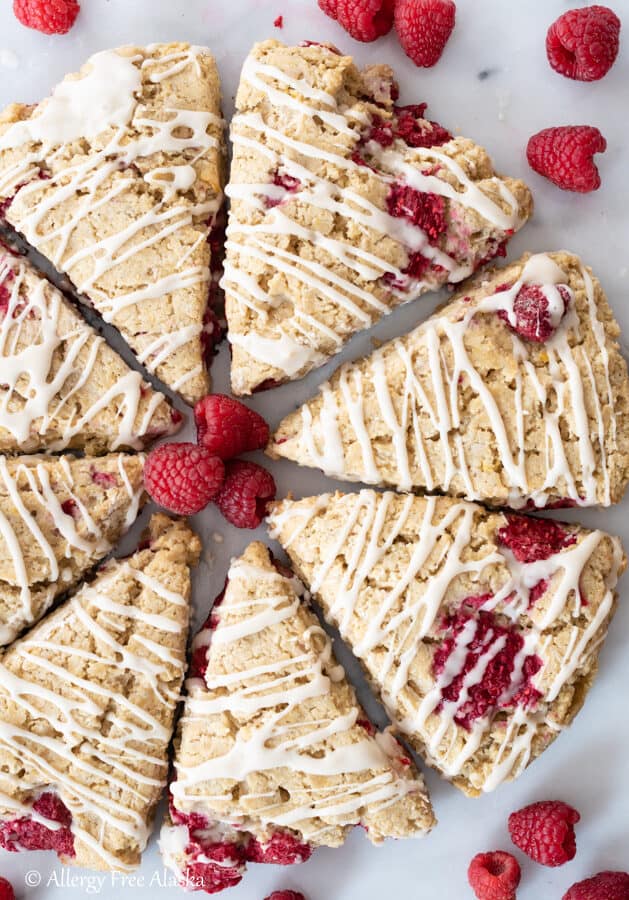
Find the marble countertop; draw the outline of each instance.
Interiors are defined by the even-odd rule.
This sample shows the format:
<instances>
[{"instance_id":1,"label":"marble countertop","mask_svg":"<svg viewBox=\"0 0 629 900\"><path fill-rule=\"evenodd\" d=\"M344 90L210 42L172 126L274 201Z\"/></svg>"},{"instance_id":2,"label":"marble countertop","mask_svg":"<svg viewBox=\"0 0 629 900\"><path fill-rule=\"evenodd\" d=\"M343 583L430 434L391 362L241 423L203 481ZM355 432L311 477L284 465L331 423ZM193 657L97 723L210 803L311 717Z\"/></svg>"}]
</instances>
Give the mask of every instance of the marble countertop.
<instances>
[{"instance_id":1,"label":"marble countertop","mask_svg":"<svg viewBox=\"0 0 629 900\"><path fill-rule=\"evenodd\" d=\"M430 116L489 148L499 170L527 179L535 194L536 215L511 243L510 259L525 250L569 249L581 255L599 276L629 343L629 227L627 177L629 50L626 46L606 79L592 85L572 82L552 73L546 61L544 43L547 26L570 5L564 0L535 0L508 4L501 0L458 0L458 24L440 63L432 70L417 69L402 53L393 35L369 46L357 44L321 13L313 0L85 0L77 26L65 37L46 37L21 27L12 15L10 0L0 4L0 103L40 100L66 72L76 69L94 51L126 43L181 40L208 45L216 55L223 82L225 116L231 115L240 66L252 42L273 36L290 43L305 39L334 42L362 62L388 62L397 70L404 103L428 101ZM224 896L234 900L260 900L277 888L301 889L310 900L376 900L385 896L423 900L463 900L472 895L465 878L468 862L477 851L511 847L505 824L509 812L537 799L562 798L580 810L577 859L557 871L525 862L518 900L559 899L571 883L601 869L629 868L629 723L626 681L629 626L628 581L621 583L620 607L602 655L600 675L577 722L517 781L477 800L469 800L430 771L427 775L440 825L422 842L391 842L376 850L357 829L341 850L318 850L306 865L293 867L251 866L241 884ZM183 895L162 868L153 837L140 870L132 876L110 876L63 868L51 854L0 855L0 873L13 881L18 898L58 900L82 896L172 900ZM586 196L561 192L529 170L524 153L528 136L544 127L562 124L596 124L608 140L608 150L599 160L603 187ZM196 576L195 607L199 619L222 587L228 562L254 537L265 538L265 533L237 532L212 507L193 520L205 539L205 556ZM440 295L429 295L400 310L351 342L340 359L353 359L370 349L372 337L383 339L402 333L433 310ZM274 423L310 394L337 364L338 360L297 383L257 397L252 404ZM335 484L318 473L280 462L271 464L280 496L291 490L297 497L329 489ZM629 538L629 498L615 509L580 512L576 517L589 526L605 528ZM213 368L215 390L228 391L228 357L224 346ZM124 545L131 548L147 516L146 511ZM279 13L285 18L282 32L272 26Z\"/></svg>"}]
</instances>

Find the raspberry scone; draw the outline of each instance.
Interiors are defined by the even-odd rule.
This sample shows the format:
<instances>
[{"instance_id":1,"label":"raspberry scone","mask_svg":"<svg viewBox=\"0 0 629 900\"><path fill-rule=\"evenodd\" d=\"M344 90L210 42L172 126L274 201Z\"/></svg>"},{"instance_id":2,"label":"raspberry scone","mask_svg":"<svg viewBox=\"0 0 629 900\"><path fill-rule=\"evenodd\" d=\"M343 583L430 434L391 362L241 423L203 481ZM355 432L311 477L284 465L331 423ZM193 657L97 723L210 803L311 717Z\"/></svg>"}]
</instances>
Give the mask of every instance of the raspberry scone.
<instances>
[{"instance_id":1,"label":"raspberry scone","mask_svg":"<svg viewBox=\"0 0 629 900\"><path fill-rule=\"evenodd\" d=\"M526 256L509 266L481 274L448 304L406 336L391 341L366 358L340 367L315 398L282 421L269 447L270 455L288 458L343 479L385 484L404 490L437 491L514 508L529 507L609 505L620 500L629 479L629 377L617 341L619 329L599 282L577 257L561 252Z\"/></svg>"},{"instance_id":2,"label":"raspberry scone","mask_svg":"<svg viewBox=\"0 0 629 900\"><path fill-rule=\"evenodd\" d=\"M486 151L466 138L456 138L424 116L425 104L396 107L397 89L391 68L381 65L359 70L351 59L328 46L310 44L289 48L274 40L255 45L243 68L231 130L234 153L228 189L231 205L223 282L232 354L232 390L240 395L300 377L335 354L355 332L368 327L395 307L433 288L462 281L484 262L504 252L507 240L527 220L532 210L531 194L523 182L498 176Z\"/></svg>"},{"instance_id":3,"label":"raspberry scone","mask_svg":"<svg viewBox=\"0 0 629 900\"><path fill-rule=\"evenodd\" d=\"M53 849L64 863L90 868L123 870L135 867L147 842L154 811L166 783L168 750L184 671L190 595L190 566L197 562L201 542L184 523L159 514L152 519L146 540L131 558L109 561L91 584L87 585L6 651L0 665L0 846L10 851Z\"/></svg>"},{"instance_id":4,"label":"raspberry scone","mask_svg":"<svg viewBox=\"0 0 629 900\"><path fill-rule=\"evenodd\" d=\"M94 54L78 74L68 75L48 99L33 107L14 103L0 115L0 193L5 221L70 279L81 298L117 327L145 367L192 403L209 390L205 359L213 319L207 303L210 283L210 233L221 202L223 144L219 76L209 50L184 44L156 44L143 48L130 46Z\"/></svg>"},{"instance_id":5,"label":"raspberry scone","mask_svg":"<svg viewBox=\"0 0 629 900\"><path fill-rule=\"evenodd\" d=\"M24 260L17 257L0 245L0 453L74 448L100 453L119 448L139 449L157 437L173 433L180 426L181 414L170 406L165 396L151 387L89 326L55 287L42 277Z\"/></svg>"},{"instance_id":6,"label":"raspberry scone","mask_svg":"<svg viewBox=\"0 0 629 900\"><path fill-rule=\"evenodd\" d=\"M145 498L143 487L143 456L112 455L99 458L75 458L71 456L0 457L0 645L5 645L42 616L57 597L75 586L86 573L104 557L134 521Z\"/></svg>"},{"instance_id":7,"label":"raspberry scone","mask_svg":"<svg viewBox=\"0 0 629 900\"><path fill-rule=\"evenodd\" d=\"M423 836L435 823L424 782L401 747L389 733L376 734L333 655L331 642L302 598L305 590L292 573L276 564L264 544L254 543L230 566L225 589L194 643L185 709L175 744L174 776L170 788L170 812L160 840L164 860L177 874L183 887L214 892L238 883L248 861L287 864L305 861L317 846L339 847L353 825L362 825L376 845L387 837Z\"/></svg>"},{"instance_id":8,"label":"raspberry scone","mask_svg":"<svg viewBox=\"0 0 629 900\"><path fill-rule=\"evenodd\" d=\"M398 728L427 761L470 796L495 789L501 782L517 777L531 761L542 753L580 709L597 670L598 654L616 605L615 587L626 562L619 540L600 531L589 531L576 525L487 510L479 505L444 497L421 497L365 490L354 494L332 494L278 503L270 517L272 532L287 551L299 575L360 660Z\"/></svg>"}]
</instances>

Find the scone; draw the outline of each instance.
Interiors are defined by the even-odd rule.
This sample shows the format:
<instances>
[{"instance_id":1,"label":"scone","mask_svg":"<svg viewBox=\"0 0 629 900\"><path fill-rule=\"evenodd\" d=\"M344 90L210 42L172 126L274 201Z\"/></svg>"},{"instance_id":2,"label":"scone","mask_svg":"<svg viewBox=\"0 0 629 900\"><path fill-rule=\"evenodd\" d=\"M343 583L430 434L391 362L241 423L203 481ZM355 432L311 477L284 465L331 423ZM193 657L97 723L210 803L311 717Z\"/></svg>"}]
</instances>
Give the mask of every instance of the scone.
<instances>
[{"instance_id":1,"label":"scone","mask_svg":"<svg viewBox=\"0 0 629 900\"><path fill-rule=\"evenodd\" d=\"M139 359L152 372L191 403L209 390L205 356L213 320L207 303L210 284L210 247L208 239L221 202L224 156L219 79L213 57L207 49L178 43L122 48L100 52L91 57L78 74L70 75L54 89L52 96L36 106L13 104L0 115L0 208L7 223L71 280L77 292L123 335Z\"/></svg>"},{"instance_id":2,"label":"scone","mask_svg":"<svg viewBox=\"0 0 629 900\"><path fill-rule=\"evenodd\" d=\"M316 846L340 846L352 826L363 825L370 840L377 844L387 837L420 837L432 827L434 819L424 782L391 734L376 734L333 655L331 642L302 598L305 590L292 573L276 564L264 544L254 543L230 566L224 591L195 642L185 707L175 744L174 776L170 788L170 813L160 835L163 858L187 889L202 889L212 893L239 882L248 861L287 864L305 861Z\"/></svg>"},{"instance_id":3,"label":"scone","mask_svg":"<svg viewBox=\"0 0 629 900\"><path fill-rule=\"evenodd\" d=\"M581 708L597 670L598 655L616 604L615 587L626 562L619 540L601 532L549 520L487 510L478 505L443 497L421 497L364 490L353 495L333 494L276 504L269 524L329 621L334 623L363 665L398 729L427 761L470 796L489 791L519 775L532 760L541 754Z\"/></svg>"},{"instance_id":4,"label":"scone","mask_svg":"<svg viewBox=\"0 0 629 900\"><path fill-rule=\"evenodd\" d=\"M574 254L560 252L526 256L509 266L480 274L443 308L411 332L388 343L364 359L341 366L316 397L282 421L269 446L269 454L320 468L336 478L393 486L402 490L438 491L499 506L532 507L609 505L620 500L629 479L629 377L618 343L619 328L599 282Z\"/></svg>"},{"instance_id":5,"label":"scone","mask_svg":"<svg viewBox=\"0 0 629 900\"><path fill-rule=\"evenodd\" d=\"M154 811L166 783L169 748L184 670L190 594L190 566L196 564L201 542L184 523L159 514L152 519L146 540L132 557L108 562L90 585L86 585L5 652L0 662L0 846L8 850L55 850L63 863L95 869L128 870L138 865L149 835Z\"/></svg>"},{"instance_id":6,"label":"scone","mask_svg":"<svg viewBox=\"0 0 629 900\"><path fill-rule=\"evenodd\" d=\"M232 355L232 391L242 395L301 376L336 353L355 332L367 328L397 306L431 289L460 282L488 260L504 254L507 241L526 221L532 212L531 194L523 182L497 175L486 151L467 138L455 137L424 116L425 105L396 106L397 88L391 68L381 65L359 70L351 58L328 46L311 43L291 48L271 40L254 46L243 67L231 131L234 153L227 193L231 201L223 283Z\"/></svg>"},{"instance_id":7,"label":"scone","mask_svg":"<svg viewBox=\"0 0 629 900\"><path fill-rule=\"evenodd\" d=\"M145 496L143 489L143 455L112 454L104 457L79 459L69 455L63 456L0 457L0 646L10 643L18 634L41 618L56 598L75 586L109 551L135 520Z\"/></svg>"},{"instance_id":8,"label":"scone","mask_svg":"<svg viewBox=\"0 0 629 900\"><path fill-rule=\"evenodd\" d=\"M55 451L70 448L86 450L92 454L123 448L140 449L156 438L176 432L182 420L181 414L171 407L166 397L148 384L86 323L59 291L27 263L0 245L0 453L33 452L45 449Z\"/></svg>"}]
</instances>

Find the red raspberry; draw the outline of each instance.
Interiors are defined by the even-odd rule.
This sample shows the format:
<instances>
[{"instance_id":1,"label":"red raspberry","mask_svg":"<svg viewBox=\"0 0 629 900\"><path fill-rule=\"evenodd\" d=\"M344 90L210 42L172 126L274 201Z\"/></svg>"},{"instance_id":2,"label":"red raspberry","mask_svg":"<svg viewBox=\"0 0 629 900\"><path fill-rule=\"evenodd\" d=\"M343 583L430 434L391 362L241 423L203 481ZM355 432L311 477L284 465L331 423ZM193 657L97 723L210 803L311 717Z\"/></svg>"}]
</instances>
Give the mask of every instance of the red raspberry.
<instances>
[{"instance_id":1,"label":"red raspberry","mask_svg":"<svg viewBox=\"0 0 629 900\"><path fill-rule=\"evenodd\" d=\"M511 708L518 705L527 707L535 704L541 696L532 683L532 679L542 666L542 661L538 656L530 654L525 657L519 670L515 673L516 658L520 655L524 645L524 638L515 628L501 625L492 613L481 610L475 617L463 608L447 617L443 623L447 631L445 638L435 651L433 659L434 675L440 675L448 669L449 681L441 690L442 701L458 705L454 720L460 726L470 730L474 721L490 714L497 708ZM490 661L486 664L482 680L467 688L465 700L461 702L461 695L468 674L477 667L481 657L493 650ZM453 654L457 646L459 636L472 618L476 618L473 636L467 644L465 658L458 660ZM467 598L465 603L472 606L485 602L487 594L476 598ZM493 649L498 642L502 642L502 649L497 652Z\"/></svg>"},{"instance_id":2,"label":"red raspberry","mask_svg":"<svg viewBox=\"0 0 629 900\"><path fill-rule=\"evenodd\" d=\"M275 891L264 899L267 900L306 900L305 896L300 892L289 890L284 890L280 891ZM2 900L1 896L0 900Z\"/></svg>"},{"instance_id":3,"label":"red raspberry","mask_svg":"<svg viewBox=\"0 0 629 900\"><path fill-rule=\"evenodd\" d=\"M80 10L79 0L14 0L13 5L14 14L21 23L27 27L32 28L46 34L65 34L70 30L74 23Z\"/></svg>"},{"instance_id":4,"label":"red raspberry","mask_svg":"<svg viewBox=\"0 0 629 900\"><path fill-rule=\"evenodd\" d=\"M456 7L453 0L398 0L395 9L395 27L403 50L417 66L428 67L434 66L441 56L455 24Z\"/></svg>"},{"instance_id":5,"label":"red raspberry","mask_svg":"<svg viewBox=\"0 0 629 900\"><path fill-rule=\"evenodd\" d=\"M511 854L501 851L477 854L472 860L468 869L468 880L478 900L515 900L517 888L521 878L521 871L518 862Z\"/></svg>"},{"instance_id":6,"label":"red raspberry","mask_svg":"<svg viewBox=\"0 0 629 900\"><path fill-rule=\"evenodd\" d=\"M601 183L599 172L592 155L606 151L607 142L597 127L589 126L562 126L544 129L530 138L527 147L527 158L531 168L564 190L585 193L597 190Z\"/></svg>"},{"instance_id":7,"label":"red raspberry","mask_svg":"<svg viewBox=\"0 0 629 900\"><path fill-rule=\"evenodd\" d=\"M223 482L225 475L223 462L205 447L200 447L192 443L169 443L156 448L147 457L144 470L144 482L147 491L156 502L170 511L180 515L192 515L200 511L215 497Z\"/></svg>"},{"instance_id":8,"label":"red raspberry","mask_svg":"<svg viewBox=\"0 0 629 900\"><path fill-rule=\"evenodd\" d=\"M580 819L579 813L566 803L559 801L544 801L531 804L511 814L508 821L509 833L514 844L529 857L539 864L551 867L560 866L573 859L576 854L576 844L574 826Z\"/></svg>"},{"instance_id":9,"label":"red raspberry","mask_svg":"<svg viewBox=\"0 0 629 900\"><path fill-rule=\"evenodd\" d=\"M622 872L605 871L573 885L564 895L562 900L629 900L629 874Z\"/></svg>"},{"instance_id":10,"label":"red raspberry","mask_svg":"<svg viewBox=\"0 0 629 900\"><path fill-rule=\"evenodd\" d=\"M425 232L431 244L435 244L442 233L447 230L447 222L445 213L446 207L444 198L435 194L418 191L406 185L393 184L387 197L387 208L390 215L407 219L420 228Z\"/></svg>"},{"instance_id":11,"label":"red raspberry","mask_svg":"<svg viewBox=\"0 0 629 900\"><path fill-rule=\"evenodd\" d=\"M588 82L601 79L611 68L618 54L621 22L612 10L603 6L595 5L588 7L570 10L559 17L550 27L547 33L546 44L547 57L552 68L559 73L571 79Z\"/></svg>"},{"instance_id":12,"label":"red raspberry","mask_svg":"<svg viewBox=\"0 0 629 900\"><path fill-rule=\"evenodd\" d=\"M257 528L268 512L268 505L276 496L276 486L272 475L264 468L252 462L236 460L227 464L225 481L214 501L223 515L230 523L240 528Z\"/></svg>"},{"instance_id":13,"label":"red raspberry","mask_svg":"<svg viewBox=\"0 0 629 900\"><path fill-rule=\"evenodd\" d=\"M209 394L196 404L194 411L198 443L222 459L231 459L243 453L265 448L269 439L269 427L261 415L231 397L219 394Z\"/></svg>"},{"instance_id":14,"label":"red raspberry","mask_svg":"<svg viewBox=\"0 0 629 900\"><path fill-rule=\"evenodd\" d=\"M497 536L500 543L508 547L519 562L528 563L546 559L568 546L573 545L576 541L576 536L566 531L560 523L550 519L533 518L525 516L508 516L506 526L498 530Z\"/></svg>"},{"instance_id":15,"label":"red raspberry","mask_svg":"<svg viewBox=\"0 0 629 900\"><path fill-rule=\"evenodd\" d=\"M549 339L556 331L548 313L548 298L540 285L526 284L521 287L513 303L513 310L516 320L515 326L511 325L508 314L506 310L499 310L498 315L511 328L524 338L533 342L542 343ZM570 301L570 295L566 286L559 285L558 290L563 301L563 311L564 315Z\"/></svg>"},{"instance_id":16,"label":"red raspberry","mask_svg":"<svg viewBox=\"0 0 629 900\"><path fill-rule=\"evenodd\" d=\"M274 21L274 27L279 28L279 29L283 28L283 15L278 15Z\"/></svg>"},{"instance_id":17,"label":"red raspberry","mask_svg":"<svg viewBox=\"0 0 629 900\"><path fill-rule=\"evenodd\" d=\"M15 894L12 886L10 882L4 878L0 877L0 900L15 900Z\"/></svg>"},{"instance_id":18,"label":"red raspberry","mask_svg":"<svg viewBox=\"0 0 629 900\"><path fill-rule=\"evenodd\" d=\"M41 794L37 800L33 803L33 808L37 813L43 817L59 823L64 826L69 827L72 822L72 816L70 811L56 793L49 791Z\"/></svg>"},{"instance_id":19,"label":"red raspberry","mask_svg":"<svg viewBox=\"0 0 629 900\"><path fill-rule=\"evenodd\" d=\"M371 42L390 31L393 24L394 6L395 0L319 0L319 6L327 15L336 20L354 39L364 42Z\"/></svg>"},{"instance_id":20,"label":"red raspberry","mask_svg":"<svg viewBox=\"0 0 629 900\"><path fill-rule=\"evenodd\" d=\"M279 865L290 865L303 863L309 859L312 853L312 848L309 844L301 842L298 838L287 832L278 831L273 834L269 841L263 844L254 837L249 841L246 851L247 861Z\"/></svg>"}]
</instances>

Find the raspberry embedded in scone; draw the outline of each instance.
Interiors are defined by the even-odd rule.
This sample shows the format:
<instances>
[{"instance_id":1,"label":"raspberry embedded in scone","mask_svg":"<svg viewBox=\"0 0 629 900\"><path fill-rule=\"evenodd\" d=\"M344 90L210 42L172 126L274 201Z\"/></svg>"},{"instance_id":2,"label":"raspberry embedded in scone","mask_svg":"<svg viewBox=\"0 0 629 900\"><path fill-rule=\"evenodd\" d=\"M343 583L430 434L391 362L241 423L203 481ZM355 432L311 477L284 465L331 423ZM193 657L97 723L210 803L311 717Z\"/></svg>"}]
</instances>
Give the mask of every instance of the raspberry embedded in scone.
<instances>
[{"instance_id":1,"label":"raspberry embedded in scone","mask_svg":"<svg viewBox=\"0 0 629 900\"><path fill-rule=\"evenodd\" d=\"M490 511L479 505L444 497L421 497L365 490L355 494L329 494L276 504L269 519L272 534L286 550L295 569L322 608L327 621L337 626L377 689L396 727L426 760L470 796L489 791L521 774L528 764L542 753L580 709L597 670L598 654L616 605L615 587L626 562L620 541L600 531L589 531L577 525L558 523Z\"/></svg>"},{"instance_id":2,"label":"raspberry embedded in scone","mask_svg":"<svg viewBox=\"0 0 629 900\"><path fill-rule=\"evenodd\" d=\"M36 622L58 597L74 587L110 550L133 523L145 499L143 488L144 457L140 455L111 454L100 458L86 458L43 456L0 457L0 620L0 647L8 644L22 631Z\"/></svg>"},{"instance_id":3,"label":"raspberry embedded in scone","mask_svg":"<svg viewBox=\"0 0 629 900\"><path fill-rule=\"evenodd\" d=\"M0 243L0 452L9 453L45 450L54 451L70 448L85 450L93 454L119 449L140 449L156 438L176 431L181 421L181 415L172 408L164 395L155 390L132 369L77 312L56 288L43 277L24 259L17 257Z\"/></svg>"},{"instance_id":4,"label":"raspberry embedded in scone","mask_svg":"<svg viewBox=\"0 0 629 900\"><path fill-rule=\"evenodd\" d=\"M202 631L195 637L184 712L175 743L174 775L170 787L170 810L159 842L165 863L175 871L184 887L212 892L239 882L248 862L290 865L305 861L317 846L340 846L353 825L363 825L374 844L388 837L420 836L431 828L434 820L423 781L398 743L388 733L376 734L333 656L331 642L302 598L304 589L290 571L277 566L265 545L254 542L230 567L226 586Z\"/></svg>"},{"instance_id":5,"label":"raspberry embedded in scone","mask_svg":"<svg viewBox=\"0 0 629 900\"><path fill-rule=\"evenodd\" d=\"M629 375L618 342L619 330L600 283L577 257L566 252L526 255L511 265L481 273L442 308L409 333L389 342L364 359L342 365L311 399L281 422L269 445L268 454L322 469L333 477L411 490L435 491L514 508L608 505L620 501L629 480ZM425 215L402 198L409 215ZM439 220L433 209L429 214L437 230Z\"/></svg>"},{"instance_id":6,"label":"raspberry embedded in scone","mask_svg":"<svg viewBox=\"0 0 629 900\"><path fill-rule=\"evenodd\" d=\"M212 343L208 328L208 295L214 292L210 242L221 204L224 158L219 76L210 50L181 42L102 51L92 56L77 75L68 76L37 106L11 105L0 116L0 201L3 219L71 281L79 297L119 330L142 364L191 404L208 392L207 352Z\"/></svg>"},{"instance_id":7,"label":"raspberry embedded in scone","mask_svg":"<svg viewBox=\"0 0 629 900\"><path fill-rule=\"evenodd\" d=\"M81 587L71 598L5 651L0 666L0 846L11 851L53 849L64 863L89 868L127 871L138 865L150 833L153 816L166 782L169 748L184 670L190 594L190 567L196 564L201 550L199 538L182 522L155 515L140 549L128 558L106 562L92 582Z\"/></svg>"},{"instance_id":8,"label":"raspberry embedded in scone","mask_svg":"<svg viewBox=\"0 0 629 900\"><path fill-rule=\"evenodd\" d=\"M256 45L244 63L231 132L235 152L227 191L231 202L224 278L229 337L232 353L232 390L241 396L300 377L335 354L355 332L368 327L394 308L428 290L460 282L488 260L503 254L506 242L527 220L533 207L529 190L522 182L497 175L486 152L470 140L452 136L445 128L425 117L425 104L396 106L397 88L389 66L372 66L360 71L350 58L322 45L287 47L274 40Z\"/></svg>"}]
</instances>

